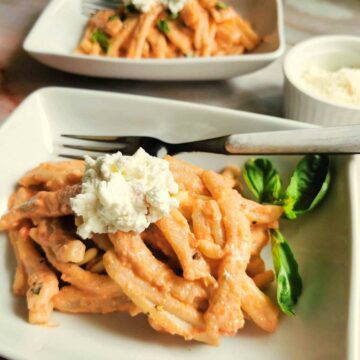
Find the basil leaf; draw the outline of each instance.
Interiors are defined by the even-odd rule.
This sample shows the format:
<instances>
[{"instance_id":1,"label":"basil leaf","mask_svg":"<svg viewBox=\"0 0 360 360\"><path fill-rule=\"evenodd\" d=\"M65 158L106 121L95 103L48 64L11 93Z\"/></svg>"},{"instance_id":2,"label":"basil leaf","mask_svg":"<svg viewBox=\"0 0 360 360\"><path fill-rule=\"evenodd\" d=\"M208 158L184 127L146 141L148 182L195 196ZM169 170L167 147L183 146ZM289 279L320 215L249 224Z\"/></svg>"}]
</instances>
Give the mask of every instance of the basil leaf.
<instances>
[{"instance_id":1,"label":"basil leaf","mask_svg":"<svg viewBox=\"0 0 360 360\"><path fill-rule=\"evenodd\" d=\"M280 197L282 186L281 179L279 174L274 166L270 160L262 158L252 159L246 162L244 168L244 172L243 172L245 181L252 192L255 196L260 202L273 203Z\"/></svg>"},{"instance_id":2,"label":"basil leaf","mask_svg":"<svg viewBox=\"0 0 360 360\"><path fill-rule=\"evenodd\" d=\"M100 46L104 52L107 52L109 44L109 40L107 35L106 34L106 33L99 29L96 29L91 38L92 41L95 42L99 43Z\"/></svg>"},{"instance_id":3,"label":"basil leaf","mask_svg":"<svg viewBox=\"0 0 360 360\"><path fill-rule=\"evenodd\" d=\"M228 5L221 1L218 1L216 4L216 8L219 9L224 9L228 8Z\"/></svg>"},{"instance_id":4,"label":"basil leaf","mask_svg":"<svg viewBox=\"0 0 360 360\"><path fill-rule=\"evenodd\" d=\"M169 32L170 30L168 24L165 20L159 20L157 24L157 26L159 30L160 31L165 34Z\"/></svg>"},{"instance_id":5,"label":"basil leaf","mask_svg":"<svg viewBox=\"0 0 360 360\"><path fill-rule=\"evenodd\" d=\"M280 308L286 315L294 315L294 308L302 292L302 280L298 271L298 265L289 244L279 230L271 230L271 241L273 261L275 271L277 287L277 301Z\"/></svg>"},{"instance_id":6,"label":"basil leaf","mask_svg":"<svg viewBox=\"0 0 360 360\"><path fill-rule=\"evenodd\" d=\"M120 18L118 14L113 14L115 15L110 16L107 21L109 22L117 19L121 19Z\"/></svg>"},{"instance_id":7,"label":"basil leaf","mask_svg":"<svg viewBox=\"0 0 360 360\"><path fill-rule=\"evenodd\" d=\"M328 191L330 182L329 157L325 155L307 155L298 163L292 176L284 197L284 215L289 219L294 219L303 214L313 209L324 197Z\"/></svg>"}]
</instances>

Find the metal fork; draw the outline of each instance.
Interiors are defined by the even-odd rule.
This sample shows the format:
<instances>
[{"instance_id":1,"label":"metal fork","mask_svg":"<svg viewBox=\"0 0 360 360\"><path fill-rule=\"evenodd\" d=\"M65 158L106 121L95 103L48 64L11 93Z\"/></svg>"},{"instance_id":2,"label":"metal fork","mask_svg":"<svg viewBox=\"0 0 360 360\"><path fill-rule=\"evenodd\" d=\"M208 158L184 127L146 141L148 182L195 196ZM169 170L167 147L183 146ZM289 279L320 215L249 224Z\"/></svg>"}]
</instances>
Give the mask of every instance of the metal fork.
<instances>
[{"instance_id":1,"label":"metal fork","mask_svg":"<svg viewBox=\"0 0 360 360\"><path fill-rule=\"evenodd\" d=\"M107 9L115 10L119 8L119 7L122 2L122 0L82 0L81 5L81 10L82 14L88 17L100 10Z\"/></svg>"},{"instance_id":2,"label":"metal fork","mask_svg":"<svg viewBox=\"0 0 360 360\"><path fill-rule=\"evenodd\" d=\"M120 151L124 154L131 155L140 147L153 156L158 156L165 151L169 156L182 152L192 152L197 151L224 154L300 154L317 153L340 154L360 154L360 125L320 128L314 128L278 131L238 134L213 138L204 140L180 143L169 143L156 138L144 136L96 136L63 134L62 137L80 140L76 144L62 144L62 148L73 149L83 152L72 154L60 153L59 156L71 158L82 158L81 154L89 154L89 152L100 154ZM102 144L96 145L80 143L84 141L101 142Z\"/></svg>"}]
</instances>

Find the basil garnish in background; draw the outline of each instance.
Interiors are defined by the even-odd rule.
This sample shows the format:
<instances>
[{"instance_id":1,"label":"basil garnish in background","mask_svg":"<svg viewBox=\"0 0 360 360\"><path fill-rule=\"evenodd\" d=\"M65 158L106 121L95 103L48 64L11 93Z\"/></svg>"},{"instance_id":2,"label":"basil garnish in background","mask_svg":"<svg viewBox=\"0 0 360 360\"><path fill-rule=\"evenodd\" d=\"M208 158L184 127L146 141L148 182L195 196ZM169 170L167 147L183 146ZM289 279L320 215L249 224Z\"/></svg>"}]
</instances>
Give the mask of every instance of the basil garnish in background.
<instances>
[{"instance_id":1,"label":"basil garnish in background","mask_svg":"<svg viewBox=\"0 0 360 360\"><path fill-rule=\"evenodd\" d=\"M290 219L294 219L303 214L313 209L324 197L328 191L330 182L329 159L327 155L307 155L298 163L292 176L284 197L284 215Z\"/></svg>"},{"instance_id":2,"label":"basil garnish in background","mask_svg":"<svg viewBox=\"0 0 360 360\"><path fill-rule=\"evenodd\" d=\"M216 4L216 8L221 10L223 9L227 9L228 7L229 6L225 3L221 1L218 1Z\"/></svg>"},{"instance_id":3,"label":"basil garnish in background","mask_svg":"<svg viewBox=\"0 0 360 360\"><path fill-rule=\"evenodd\" d=\"M259 202L264 203L272 203L278 199L281 193L282 185L280 176L270 160L266 159L258 158L260 159L252 159L246 162L245 165L244 178L248 186L251 190Z\"/></svg>"},{"instance_id":4,"label":"basil garnish in background","mask_svg":"<svg viewBox=\"0 0 360 360\"><path fill-rule=\"evenodd\" d=\"M165 34L169 32L170 30L168 24L165 20L159 20L157 24L158 30Z\"/></svg>"},{"instance_id":5,"label":"basil garnish in background","mask_svg":"<svg viewBox=\"0 0 360 360\"><path fill-rule=\"evenodd\" d=\"M91 40L98 43L104 52L107 52L109 43L108 35L107 37L106 33L99 29L96 29L94 33L92 35Z\"/></svg>"},{"instance_id":6,"label":"basil garnish in background","mask_svg":"<svg viewBox=\"0 0 360 360\"><path fill-rule=\"evenodd\" d=\"M120 19L118 14L113 14L115 15L110 16L107 21L112 21L118 19Z\"/></svg>"},{"instance_id":7,"label":"basil garnish in background","mask_svg":"<svg viewBox=\"0 0 360 360\"><path fill-rule=\"evenodd\" d=\"M289 244L279 230L271 230L271 241L273 261L277 284L277 301L281 310L288 315L294 315L294 308L302 291L302 281L298 269L298 265Z\"/></svg>"}]
</instances>

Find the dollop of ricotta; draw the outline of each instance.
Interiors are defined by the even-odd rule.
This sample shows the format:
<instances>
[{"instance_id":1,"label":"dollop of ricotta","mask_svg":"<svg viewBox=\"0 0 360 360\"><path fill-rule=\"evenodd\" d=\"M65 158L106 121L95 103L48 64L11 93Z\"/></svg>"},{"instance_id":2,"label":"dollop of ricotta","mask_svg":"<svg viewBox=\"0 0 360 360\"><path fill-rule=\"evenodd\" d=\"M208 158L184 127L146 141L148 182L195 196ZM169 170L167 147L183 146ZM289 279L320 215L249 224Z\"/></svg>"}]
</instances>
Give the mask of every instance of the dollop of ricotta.
<instances>
[{"instance_id":1,"label":"dollop of ricotta","mask_svg":"<svg viewBox=\"0 0 360 360\"><path fill-rule=\"evenodd\" d=\"M157 4L161 4L163 5L173 13L177 13L181 11L188 0L126 0L125 5L133 4L139 11L144 12L148 12L152 6Z\"/></svg>"},{"instance_id":2,"label":"dollop of ricotta","mask_svg":"<svg viewBox=\"0 0 360 360\"><path fill-rule=\"evenodd\" d=\"M119 152L112 155L106 155L95 159L85 156L86 167L82 185L82 192L71 200L71 207L76 214L82 217L82 221L77 230L78 235L84 239L88 238L94 233L113 233L119 231L133 231L139 233L146 229L150 224L169 214L171 209L180 206L176 196L179 190L171 172L168 161L151 156L141 148L132 156L124 156Z\"/></svg>"}]
</instances>

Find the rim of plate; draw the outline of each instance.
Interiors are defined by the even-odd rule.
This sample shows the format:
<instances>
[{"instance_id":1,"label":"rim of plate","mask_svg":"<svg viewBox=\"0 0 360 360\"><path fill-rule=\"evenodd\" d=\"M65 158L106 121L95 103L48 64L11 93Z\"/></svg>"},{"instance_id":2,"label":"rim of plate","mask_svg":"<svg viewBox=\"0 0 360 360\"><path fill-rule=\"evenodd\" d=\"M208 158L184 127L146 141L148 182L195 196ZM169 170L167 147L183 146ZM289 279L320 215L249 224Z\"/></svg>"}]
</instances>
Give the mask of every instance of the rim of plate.
<instances>
[{"instance_id":1,"label":"rim of plate","mask_svg":"<svg viewBox=\"0 0 360 360\"><path fill-rule=\"evenodd\" d=\"M348 338L349 360L358 360L360 357L360 342L357 340L360 332L360 280L359 282L360 274L360 231L358 223L358 219L360 218L360 214L359 193L360 188L357 180L359 172L357 168L360 164L356 164L355 156L354 155L350 157L349 163L348 174L349 188L355 200L350 201L351 211L351 232L353 236L351 247L351 258L350 290L348 316Z\"/></svg>"},{"instance_id":2,"label":"rim of plate","mask_svg":"<svg viewBox=\"0 0 360 360\"><path fill-rule=\"evenodd\" d=\"M194 109L195 110L204 110L220 113L226 113L234 115L237 114L249 118L256 118L260 117L266 119L274 124L284 125L289 124L294 125L298 128L309 128L320 127L319 125L307 123L291 119L283 118L276 116L234 109L199 103L191 102L183 100L178 100L153 96L131 94L120 92L116 92L108 90L100 90L86 89L62 86L47 86L38 89L29 94L7 119L0 125L0 132L2 127L6 126L11 118L23 104L32 101L32 99L38 96L43 96L43 94L54 92L64 92L68 93L70 92L82 94L94 94L97 96L102 97L129 98L151 103L155 102L162 103L174 106L180 106ZM353 157L353 154L348 156Z\"/></svg>"}]
</instances>

